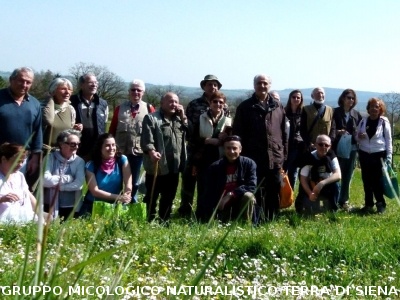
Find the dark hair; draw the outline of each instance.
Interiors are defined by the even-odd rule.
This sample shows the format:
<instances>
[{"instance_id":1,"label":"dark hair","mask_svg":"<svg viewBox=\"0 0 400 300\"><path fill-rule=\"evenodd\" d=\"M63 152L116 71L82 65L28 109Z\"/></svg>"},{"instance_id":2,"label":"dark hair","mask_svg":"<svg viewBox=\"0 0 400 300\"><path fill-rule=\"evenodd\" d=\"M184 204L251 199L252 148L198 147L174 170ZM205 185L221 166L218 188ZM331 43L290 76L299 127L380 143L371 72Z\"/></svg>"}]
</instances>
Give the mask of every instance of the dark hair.
<instances>
[{"instance_id":1,"label":"dark hair","mask_svg":"<svg viewBox=\"0 0 400 300\"><path fill-rule=\"evenodd\" d=\"M235 135L229 135L231 136L227 136L224 140L224 145L226 142L235 141L241 142L241 138L239 136Z\"/></svg>"},{"instance_id":2,"label":"dark hair","mask_svg":"<svg viewBox=\"0 0 400 300\"><path fill-rule=\"evenodd\" d=\"M101 134L96 141L92 151L92 160L94 165L94 169L96 170L99 169L102 163L102 155L101 153L102 147L106 139L114 138L114 136L110 133L103 133L105 134ZM121 153L117 152L116 153L115 157L117 158L117 157L121 156ZM118 148L117 146L117 150L118 152Z\"/></svg>"},{"instance_id":3,"label":"dark hair","mask_svg":"<svg viewBox=\"0 0 400 300\"><path fill-rule=\"evenodd\" d=\"M353 89L345 89L341 94L338 99L338 105L341 107L343 107L346 96L350 93L354 94L354 102L350 109L354 108L357 105L358 101L356 93Z\"/></svg>"},{"instance_id":4,"label":"dark hair","mask_svg":"<svg viewBox=\"0 0 400 300\"><path fill-rule=\"evenodd\" d=\"M386 111L386 106L383 100L375 97L371 98L370 98L368 102L366 108L369 115L369 109L372 104L378 104L380 108L379 107L380 112L379 116L385 115Z\"/></svg>"},{"instance_id":5,"label":"dark hair","mask_svg":"<svg viewBox=\"0 0 400 300\"><path fill-rule=\"evenodd\" d=\"M211 104L212 100L217 99L223 98L222 99L224 100L225 104L227 100L225 95L221 92L219 91L214 92L208 99Z\"/></svg>"},{"instance_id":6,"label":"dark hair","mask_svg":"<svg viewBox=\"0 0 400 300\"><path fill-rule=\"evenodd\" d=\"M4 156L7 160L8 160L17 154L26 155L26 149L21 145L14 143L10 143L6 142L0 145L0 158Z\"/></svg>"},{"instance_id":7,"label":"dark hair","mask_svg":"<svg viewBox=\"0 0 400 300\"><path fill-rule=\"evenodd\" d=\"M288 98L287 105L286 103L285 110L286 112L290 111L291 113L291 98L294 94L299 93L300 93L301 101L297 109L298 113L299 112L303 109L304 104L304 100L302 92L298 89L294 89L296 90L291 91Z\"/></svg>"}]
</instances>

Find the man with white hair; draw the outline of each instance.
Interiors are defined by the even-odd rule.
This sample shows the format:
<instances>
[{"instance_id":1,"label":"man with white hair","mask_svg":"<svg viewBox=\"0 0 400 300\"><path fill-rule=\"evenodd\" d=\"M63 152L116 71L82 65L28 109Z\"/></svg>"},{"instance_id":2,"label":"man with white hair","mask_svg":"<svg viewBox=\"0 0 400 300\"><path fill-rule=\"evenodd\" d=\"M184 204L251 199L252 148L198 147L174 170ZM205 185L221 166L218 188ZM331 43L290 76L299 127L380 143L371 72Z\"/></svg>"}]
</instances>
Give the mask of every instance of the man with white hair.
<instances>
[{"instance_id":1,"label":"man with white hair","mask_svg":"<svg viewBox=\"0 0 400 300\"><path fill-rule=\"evenodd\" d=\"M141 148L140 143L142 128L142 124L144 116L155 111L154 107L142 100L142 98L145 92L145 85L143 81L139 79L134 79L129 86L129 100L116 107L113 116L110 126L109 131L114 136L120 151L127 156L130 165L132 176L132 203L138 203L137 194L139 184L140 172L143 161L143 152Z\"/></svg>"},{"instance_id":2,"label":"man with white hair","mask_svg":"<svg viewBox=\"0 0 400 300\"><path fill-rule=\"evenodd\" d=\"M26 145L27 150L29 150L31 154L26 166L26 172L25 176L31 192L40 174L39 170L40 158L43 144L42 127L42 120L41 107L39 101L28 93L33 83L34 77L34 73L32 69L27 67L22 67L14 70L10 76L9 81L9 87L0 90L0 118L1 122L0 131L0 145L5 142L14 143L21 145Z\"/></svg>"},{"instance_id":3,"label":"man with white hair","mask_svg":"<svg viewBox=\"0 0 400 300\"><path fill-rule=\"evenodd\" d=\"M97 93L98 86L98 82L95 75L92 73L87 73L81 76L78 83L80 88L78 94L71 96L70 101L76 112L76 125L82 128L82 132L81 144L77 153L87 162L90 158L91 151L95 142L99 135L105 133L106 129L106 123L108 119L108 106L107 101L99 97Z\"/></svg>"},{"instance_id":4,"label":"man with white hair","mask_svg":"<svg viewBox=\"0 0 400 300\"><path fill-rule=\"evenodd\" d=\"M306 150L305 156L310 151L317 149L315 145L318 135L329 135L331 129L331 125L333 117L333 111L332 107L325 105L325 90L321 87L317 87L313 89L311 96L313 100L313 103L304 107L301 117L300 126L300 133L307 151ZM302 212L304 208L304 191L301 184L295 202L295 207L297 212ZM301 158L299 167L302 168L304 164L305 155Z\"/></svg>"},{"instance_id":5,"label":"man with white hair","mask_svg":"<svg viewBox=\"0 0 400 300\"><path fill-rule=\"evenodd\" d=\"M235 118L233 124L233 134L240 136L242 140L242 154L254 160L257 165L257 182L260 188L256 194L257 205L262 207L267 220L273 220L279 211L279 195L281 179L281 170L283 163L286 159L288 146L286 135L286 120L285 111L281 103L270 94L271 81L270 77L263 74L259 74L254 77L254 93L251 98L243 101L237 108Z\"/></svg>"}]
</instances>

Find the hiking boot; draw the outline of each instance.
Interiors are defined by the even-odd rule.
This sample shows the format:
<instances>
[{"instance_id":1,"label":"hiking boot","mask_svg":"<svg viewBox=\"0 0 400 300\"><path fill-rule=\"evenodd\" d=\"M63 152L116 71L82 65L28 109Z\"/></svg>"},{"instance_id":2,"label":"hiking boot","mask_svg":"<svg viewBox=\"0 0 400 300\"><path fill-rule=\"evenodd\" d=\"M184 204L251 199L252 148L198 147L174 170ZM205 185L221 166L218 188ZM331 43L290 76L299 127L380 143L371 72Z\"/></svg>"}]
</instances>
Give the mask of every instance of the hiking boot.
<instances>
[{"instance_id":1,"label":"hiking boot","mask_svg":"<svg viewBox=\"0 0 400 300\"><path fill-rule=\"evenodd\" d=\"M385 205L381 202L380 202L376 203L376 205L378 214L382 214L384 213L386 209Z\"/></svg>"},{"instance_id":2,"label":"hiking boot","mask_svg":"<svg viewBox=\"0 0 400 300\"><path fill-rule=\"evenodd\" d=\"M361 212L366 214L373 213L373 206L363 206L365 207L361 208Z\"/></svg>"}]
</instances>

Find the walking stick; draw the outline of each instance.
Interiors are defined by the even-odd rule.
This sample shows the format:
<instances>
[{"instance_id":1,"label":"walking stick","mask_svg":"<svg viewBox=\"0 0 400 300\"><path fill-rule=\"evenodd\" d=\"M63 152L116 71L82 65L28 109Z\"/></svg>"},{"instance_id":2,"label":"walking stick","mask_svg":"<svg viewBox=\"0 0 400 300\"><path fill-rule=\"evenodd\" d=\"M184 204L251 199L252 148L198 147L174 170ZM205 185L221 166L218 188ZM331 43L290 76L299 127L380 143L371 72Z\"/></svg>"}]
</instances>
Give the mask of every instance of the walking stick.
<instances>
[{"instance_id":1,"label":"walking stick","mask_svg":"<svg viewBox=\"0 0 400 300\"><path fill-rule=\"evenodd\" d=\"M150 212L151 214L151 209L153 201L154 191L157 177L159 161L156 161L155 165L154 176L152 186L150 197L150 203L148 211L148 219L150 220L151 217Z\"/></svg>"}]
</instances>

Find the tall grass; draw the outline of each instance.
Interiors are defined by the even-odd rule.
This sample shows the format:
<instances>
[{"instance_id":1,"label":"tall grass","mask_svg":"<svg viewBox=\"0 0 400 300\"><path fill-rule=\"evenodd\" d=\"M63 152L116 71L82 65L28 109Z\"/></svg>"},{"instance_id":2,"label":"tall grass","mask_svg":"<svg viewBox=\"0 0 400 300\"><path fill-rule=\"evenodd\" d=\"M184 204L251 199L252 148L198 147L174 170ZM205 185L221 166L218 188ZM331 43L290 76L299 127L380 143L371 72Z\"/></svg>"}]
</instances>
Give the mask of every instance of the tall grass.
<instances>
[{"instance_id":1,"label":"tall grass","mask_svg":"<svg viewBox=\"0 0 400 300\"><path fill-rule=\"evenodd\" d=\"M38 276L35 242L35 225L15 226L0 225L0 281L3 286L12 285L28 286L36 282L53 286L61 286L68 290L68 286L78 285L83 286L134 286L153 285L162 286L209 285L214 287L239 285L248 286L325 286L331 290L335 284L342 287L369 286L400 286L400 254L399 207L395 201L387 200L387 209L384 215L339 212L335 214L322 214L310 217L299 217L292 208L283 211L277 220L255 228L250 225L240 223L222 224L216 222L206 225L175 218L168 227L154 223L150 224L133 220L87 220L83 219L67 221L63 223L55 222L49 228L43 250L45 254L40 260L41 272ZM351 203L360 208L363 204L363 192L360 171L356 170L352 184L351 193ZM341 297L322 295L308 295L298 296L302 299ZM236 297L219 295L197 298L202 299L228 299ZM353 288L348 298L369 298L359 296ZM282 294L280 299L292 299L296 296ZM82 299L82 296L72 295L69 299ZM193 297L189 295L175 296L180 299ZM167 298L164 294L154 299ZM84 296L94 300L97 296ZM125 296L137 298L136 294ZM48 299L57 299L49 294Z\"/></svg>"}]
</instances>

